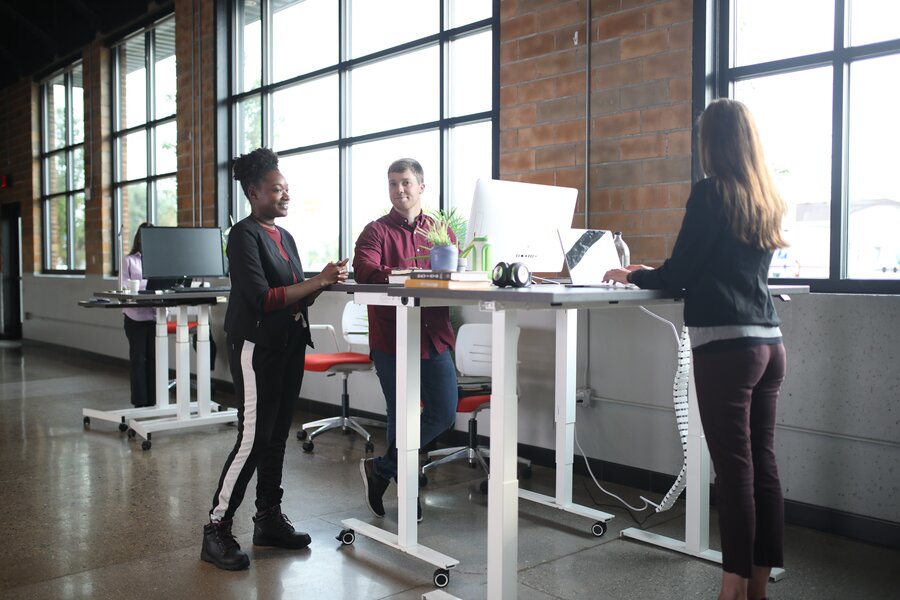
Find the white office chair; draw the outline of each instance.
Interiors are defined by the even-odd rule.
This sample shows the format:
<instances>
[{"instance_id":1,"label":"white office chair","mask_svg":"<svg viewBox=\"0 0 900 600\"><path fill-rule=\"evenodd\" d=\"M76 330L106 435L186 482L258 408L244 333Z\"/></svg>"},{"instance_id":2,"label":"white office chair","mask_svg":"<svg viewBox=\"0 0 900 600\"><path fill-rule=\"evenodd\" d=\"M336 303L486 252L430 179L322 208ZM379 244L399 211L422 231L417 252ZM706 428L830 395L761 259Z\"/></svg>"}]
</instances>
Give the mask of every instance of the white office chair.
<instances>
[{"instance_id":1,"label":"white office chair","mask_svg":"<svg viewBox=\"0 0 900 600\"><path fill-rule=\"evenodd\" d=\"M311 324L310 329L328 331L331 335L336 352L328 353L306 354L304 370L316 372L326 372L329 376L340 375L342 379L341 416L326 418L303 424L301 429L297 431L297 438L303 442L303 451L312 452L314 448L313 439L329 430L340 428L346 433L354 431L365 438L365 452L371 452L375 449L370 435L364 426L386 427L386 422L370 419L350 416L348 384L348 379L351 373L372 370L373 365L368 353L354 352L353 347L368 346L368 322L367 307L350 301L345 305L342 317L342 329L343 337L348 347L348 351L342 352L333 326L329 324ZM309 428L315 431L308 432Z\"/></svg>"},{"instance_id":2,"label":"white office chair","mask_svg":"<svg viewBox=\"0 0 900 600\"><path fill-rule=\"evenodd\" d=\"M427 481L426 473L440 465L456 460L467 459L472 468L479 464L488 474L490 469L485 459L489 459L489 448L478 445L477 417L480 412L490 407L491 387L492 333L490 324L463 324L458 331L456 347L456 365L459 375L457 413L465 413L469 415L468 424L468 446L439 449L427 453L428 462L422 467L420 481L423 485ZM531 461L523 458L517 458L518 463L524 466L523 479L531 475ZM483 492L487 491L486 480L481 486ZM517 344L519 331L517 327L515 334Z\"/></svg>"}]
</instances>

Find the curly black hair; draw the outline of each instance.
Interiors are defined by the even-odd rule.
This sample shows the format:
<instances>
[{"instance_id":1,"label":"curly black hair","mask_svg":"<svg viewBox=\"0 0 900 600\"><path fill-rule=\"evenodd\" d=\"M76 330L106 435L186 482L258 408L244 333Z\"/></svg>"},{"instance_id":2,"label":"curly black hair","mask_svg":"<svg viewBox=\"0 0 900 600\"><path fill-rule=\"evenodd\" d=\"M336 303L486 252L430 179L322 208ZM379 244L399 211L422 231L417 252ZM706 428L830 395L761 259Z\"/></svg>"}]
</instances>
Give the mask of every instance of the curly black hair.
<instances>
[{"instance_id":1,"label":"curly black hair","mask_svg":"<svg viewBox=\"0 0 900 600\"><path fill-rule=\"evenodd\" d=\"M249 187L258 185L259 183L266 174L278 168L278 157L276 153L268 148L257 148L251 152L240 156L233 161L233 178L240 182L245 195L249 197Z\"/></svg>"}]
</instances>

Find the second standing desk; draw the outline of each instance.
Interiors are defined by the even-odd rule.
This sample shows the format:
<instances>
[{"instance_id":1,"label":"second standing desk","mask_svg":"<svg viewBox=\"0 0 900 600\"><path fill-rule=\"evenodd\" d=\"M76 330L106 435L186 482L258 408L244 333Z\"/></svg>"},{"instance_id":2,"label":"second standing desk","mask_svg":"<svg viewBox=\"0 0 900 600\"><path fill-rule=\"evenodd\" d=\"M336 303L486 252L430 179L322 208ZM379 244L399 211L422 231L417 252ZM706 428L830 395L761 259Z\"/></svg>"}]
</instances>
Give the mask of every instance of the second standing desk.
<instances>
[{"instance_id":1,"label":"second standing desk","mask_svg":"<svg viewBox=\"0 0 900 600\"><path fill-rule=\"evenodd\" d=\"M418 484L420 349L420 310L427 306L478 305L481 310L491 314L493 344L492 393L490 424L491 469L489 477L487 551L487 598L513 599L517 591L518 497L596 520L594 532L602 534L613 515L572 503L572 481L574 454L576 337L578 309L633 306L677 302L675 295L664 291L616 288L571 288L554 285L542 285L516 289L448 290L343 284L330 289L352 293L355 301L364 304L385 304L397 306L397 427L399 511L397 536L355 519L343 520L343 525L440 567L435 573L436 586L447 581L438 579L440 570L454 567L459 561L418 545L415 512ZM553 310L555 314L555 442L556 462L555 497L550 497L519 489L517 475L518 414L516 329L520 310ZM633 529L624 530L621 535L719 563L722 554L709 549L709 489L710 461L696 406L696 395L691 384L690 395L687 487L692 490L687 499L684 542ZM807 286L770 286L772 296L808 292Z\"/></svg>"}]
</instances>

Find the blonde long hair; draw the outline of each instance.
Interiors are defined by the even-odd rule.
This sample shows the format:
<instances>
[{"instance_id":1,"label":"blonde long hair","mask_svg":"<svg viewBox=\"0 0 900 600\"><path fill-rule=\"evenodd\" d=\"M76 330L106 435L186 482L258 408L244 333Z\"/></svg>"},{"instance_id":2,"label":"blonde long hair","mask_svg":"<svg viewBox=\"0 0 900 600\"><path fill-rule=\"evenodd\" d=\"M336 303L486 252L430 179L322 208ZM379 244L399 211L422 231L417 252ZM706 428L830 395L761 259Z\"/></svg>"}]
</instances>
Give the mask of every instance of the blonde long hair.
<instances>
[{"instance_id":1,"label":"blonde long hair","mask_svg":"<svg viewBox=\"0 0 900 600\"><path fill-rule=\"evenodd\" d=\"M735 100L724 98L712 101L698 118L698 139L701 167L706 175L717 178L717 186L725 206L725 214L732 232L739 240L758 248L771 251L788 245L782 235L781 222L787 207L774 185L764 159L763 151L753 117L745 105Z\"/></svg>"}]
</instances>

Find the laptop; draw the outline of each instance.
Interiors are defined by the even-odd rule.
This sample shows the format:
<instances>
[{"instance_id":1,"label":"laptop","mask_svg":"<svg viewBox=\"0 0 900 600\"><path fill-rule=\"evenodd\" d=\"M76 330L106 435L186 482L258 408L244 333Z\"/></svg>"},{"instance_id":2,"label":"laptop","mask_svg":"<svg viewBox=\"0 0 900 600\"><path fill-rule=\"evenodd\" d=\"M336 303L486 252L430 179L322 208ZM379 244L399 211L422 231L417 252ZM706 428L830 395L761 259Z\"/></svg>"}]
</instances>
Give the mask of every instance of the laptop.
<instances>
[{"instance_id":1,"label":"laptop","mask_svg":"<svg viewBox=\"0 0 900 600\"><path fill-rule=\"evenodd\" d=\"M608 270L622 267L613 240L613 233L607 230L585 229L557 229L562 249L571 279L571 287L614 287L614 283L603 283L603 277Z\"/></svg>"}]
</instances>

